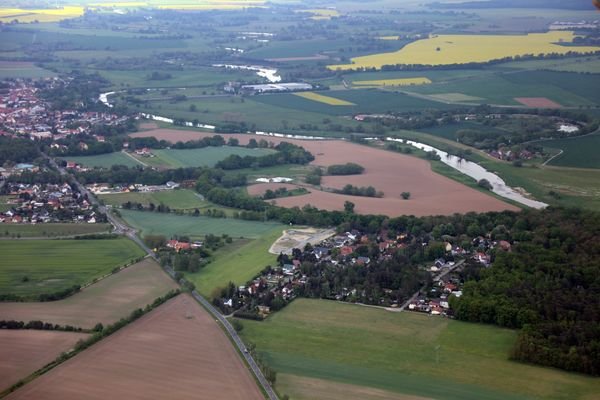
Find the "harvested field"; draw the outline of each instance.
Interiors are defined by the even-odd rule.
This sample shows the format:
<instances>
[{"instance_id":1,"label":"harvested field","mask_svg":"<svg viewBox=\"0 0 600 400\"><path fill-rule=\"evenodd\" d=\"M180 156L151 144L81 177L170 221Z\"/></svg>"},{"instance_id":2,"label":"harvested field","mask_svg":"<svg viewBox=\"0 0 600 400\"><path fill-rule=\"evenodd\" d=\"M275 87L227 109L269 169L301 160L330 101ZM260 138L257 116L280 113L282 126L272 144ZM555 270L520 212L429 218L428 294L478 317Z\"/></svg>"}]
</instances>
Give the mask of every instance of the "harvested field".
<instances>
[{"instance_id":1,"label":"harvested field","mask_svg":"<svg viewBox=\"0 0 600 400\"><path fill-rule=\"evenodd\" d=\"M302 206L308 203L319 208L331 210L343 210L343 205L346 200L352 201L356 206L355 211L363 214L383 214L391 216L404 215L446 215L456 213L514 210L518 209L502 201L433 172L427 160L343 141L307 141L238 134L236 135L223 135L227 138L233 136L239 139L242 144L247 143L250 138L264 138L271 142L287 141L302 146L316 156L312 164L322 166L352 162L362 165L365 169L364 174L351 176L324 176L322 182L322 187L340 189L347 184L358 186L373 186L385 194L383 198L372 198L342 195L314 190L309 194L278 199L274 200L277 204L285 207ZM196 139L212 135L208 133L163 129L134 133L133 137L146 137L151 136L171 141ZM411 200L402 200L400 194L406 191L411 193ZM278 188L277 184L271 188Z\"/></svg>"},{"instance_id":2,"label":"harvested field","mask_svg":"<svg viewBox=\"0 0 600 400\"><path fill-rule=\"evenodd\" d=\"M264 194L268 190L276 190L281 188L285 188L289 191L298 188L298 186L294 184L286 183L256 183L258 184L253 184L247 187L248 193L253 196L260 196Z\"/></svg>"},{"instance_id":3,"label":"harvested field","mask_svg":"<svg viewBox=\"0 0 600 400\"><path fill-rule=\"evenodd\" d=\"M9 330L1 329L0 334L0 361L0 391L4 390L52 361L62 353L72 348L78 340L83 339L89 335L85 334L69 332L34 330Z\"/></svg>"},{"instance_id":4,"label":"harvested field","mask_svg":"<svg viewBox=\"0 0 600 400\"><path fill-rule=\"evenodd\" d=\"M27 321L36 320L86 328L93 328L96 323L100 322L106 325L114 322L130 313L135 309L143 307L177 286L162 270L155 262L150 259L146 259L96 283L67 299L51 302L20 302L16 303L0 302L0 319L11 319Z\"/></svg>"},{"instance_id":5,"label":"harvested field","mask_svg":"<svg viewBox=\"0 0 600 400\"><path fill-rule=\"evenodd\" d=\"M114 398L119 399L244 399L264 399L254 380L225 335L207 312L188 295L180 295L126 327L9 395L6 399L87 400Z\"/></svg>"},{"instance_id":6,"label":"harvested field","mask_svg":"<svg viewBox=\"0 0 600 400\"><path fill-rule=\"evenodd\" d=\"M541 108L561 108L561 105L547 98L543 97L518 97L514 99L514 100L528 107Z\"/></svg>"}]
</instances>

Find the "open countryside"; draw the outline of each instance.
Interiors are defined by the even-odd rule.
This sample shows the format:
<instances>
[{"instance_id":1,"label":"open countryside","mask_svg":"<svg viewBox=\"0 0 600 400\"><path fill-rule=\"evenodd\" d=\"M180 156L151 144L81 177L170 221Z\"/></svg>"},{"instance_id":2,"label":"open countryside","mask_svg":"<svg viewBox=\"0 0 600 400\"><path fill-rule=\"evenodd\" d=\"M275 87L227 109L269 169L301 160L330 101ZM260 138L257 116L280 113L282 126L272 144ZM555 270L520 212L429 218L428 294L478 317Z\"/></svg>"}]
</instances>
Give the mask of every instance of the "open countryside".
<instances>
[{"instance_id":1,"label":"open countryside","mask_svg":"<svg viewBox=\"0 0 600 400\"><path fill-rule=\"evenodd\" d=\"M599 0L363 0L56 0L52 2L6 0L0 10L0 399L97 399L440 400L600 400L600 260L596 245L600 234L600 27Z\"/></svg>"}]
</instances>

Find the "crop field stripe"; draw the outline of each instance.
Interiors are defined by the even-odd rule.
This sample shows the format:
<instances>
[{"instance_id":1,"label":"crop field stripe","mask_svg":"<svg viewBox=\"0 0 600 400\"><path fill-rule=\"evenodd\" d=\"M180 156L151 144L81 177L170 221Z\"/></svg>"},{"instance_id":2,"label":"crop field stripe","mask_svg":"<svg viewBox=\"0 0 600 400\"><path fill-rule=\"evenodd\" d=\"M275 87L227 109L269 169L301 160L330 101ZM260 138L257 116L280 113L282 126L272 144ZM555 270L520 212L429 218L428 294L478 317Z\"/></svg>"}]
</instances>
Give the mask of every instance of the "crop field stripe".
<instances>
[{"instance_id":1,"label":"crop field stripe","mask_svg":"<svg viewBox=\"0 0 600 400\"><path fill-rule=\"evenodd\" d=\"M334 106L354 106L355 104L350 102L332 97L319 94L312 92L300 92L298 93L293 93L297 96L310 100Z\"/></svg>"}]
</instances>

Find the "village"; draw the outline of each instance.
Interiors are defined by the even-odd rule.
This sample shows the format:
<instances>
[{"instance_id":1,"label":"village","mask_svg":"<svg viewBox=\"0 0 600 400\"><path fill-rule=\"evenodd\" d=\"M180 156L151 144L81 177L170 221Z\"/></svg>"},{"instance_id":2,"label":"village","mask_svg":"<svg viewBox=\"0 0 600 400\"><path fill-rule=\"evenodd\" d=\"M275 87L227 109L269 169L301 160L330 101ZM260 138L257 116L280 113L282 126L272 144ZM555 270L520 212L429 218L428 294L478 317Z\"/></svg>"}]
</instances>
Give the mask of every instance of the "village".
<instances>
[{"instance_id":1,"label":"village","mask_svg":"<svg viewBox=\"0 0 600 400\"><path fill-rule=\"evenodd\" d=\"M494 251L511 251L511 244L503 240L497 241L481 236L474 238L469 250L446 242L440 243L445 254L431 262L425 262L417 268L423 280L414 294L387 287L369 287L369 283L358 278L348 281L343 271L352 269L352 275L378 267L393 259L396 253L414 244L416 238L404 233L384 240L385 232L374 238L353 230L332 237L315 245L307 244L303 250L295 249L289 254L280 254L277 266L267 266L256 278L244 285L236 287L232 284L221 290L220 297L215 297L214 304L227 314L233 313L241 318L261 319L282 308L297 297L319 297L339 301L382 307L391 311L408 311L453 318L454 314L450 304L450 297L461 297L464 283L462 272L465 267L480 269L489 267ZM180 251L191 250L191 244L172 240L167 247ZM435 243L418 243L424 248Z\"/></svg>"},{"instance_id":2,"label":"village","mask_svg":"<svg viewBox=\"0 0 600 400\"><path fill-rule=\"evenodd\" d=\"M0 194L9 198L6 202L8 210L0 213L0 224L31 224L65 222L94 224L106 222L106 216L100 213L88 200L87 196L80 193L67 183L57 184L32 184L13 182L8 182L2 187Z\"/></svg>"},{"instance_id":3,"label":"village","mask_svg":"<svg viewBox=\"0 0 600 400\"><path fill-rule=\"evenodd\" d=\"M27 137L33 139L50 139L55 140L64 139L72 135L92 135L97 141L101 142L105 140L104 136L92 133L92 127L99 125L108 126L116 126L124 124L130 117L109 113L92 111L70 110L54 110L49 102L40 97L40 93L44 87L49 89L67 85L71 82L65 78L48 78L35 81L20 79L6 80L0 88L0 136L21 137Z\"/></svg>"}]
</instances>

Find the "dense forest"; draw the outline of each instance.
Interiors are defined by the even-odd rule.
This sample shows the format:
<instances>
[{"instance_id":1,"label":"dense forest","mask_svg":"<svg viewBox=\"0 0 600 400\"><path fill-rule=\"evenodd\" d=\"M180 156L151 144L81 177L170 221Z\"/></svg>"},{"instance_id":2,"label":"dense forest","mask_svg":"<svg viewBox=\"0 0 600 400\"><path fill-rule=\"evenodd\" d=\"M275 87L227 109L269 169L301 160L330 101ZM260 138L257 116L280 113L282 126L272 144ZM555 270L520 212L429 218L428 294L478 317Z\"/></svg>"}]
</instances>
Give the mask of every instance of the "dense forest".
<instances>
[{"instance_id":1,"label":"dense forest","mask_svg":"<svg viewBox=\"0 0 600 400\"><path fill-rule=\"evenodd\" d=\"M512 355L513 359L600 376L600 222L600 214L578 210L551 209L543 212L526 212L517 216L511 226L505 226L507 239L515 240L513 251L498 253L491 268L483 270L479 276L475 275L465 286L464 295L453 302L457 318L468 321L490 323L511 328L522 328Z\"/></svg>"}]
</instances>

